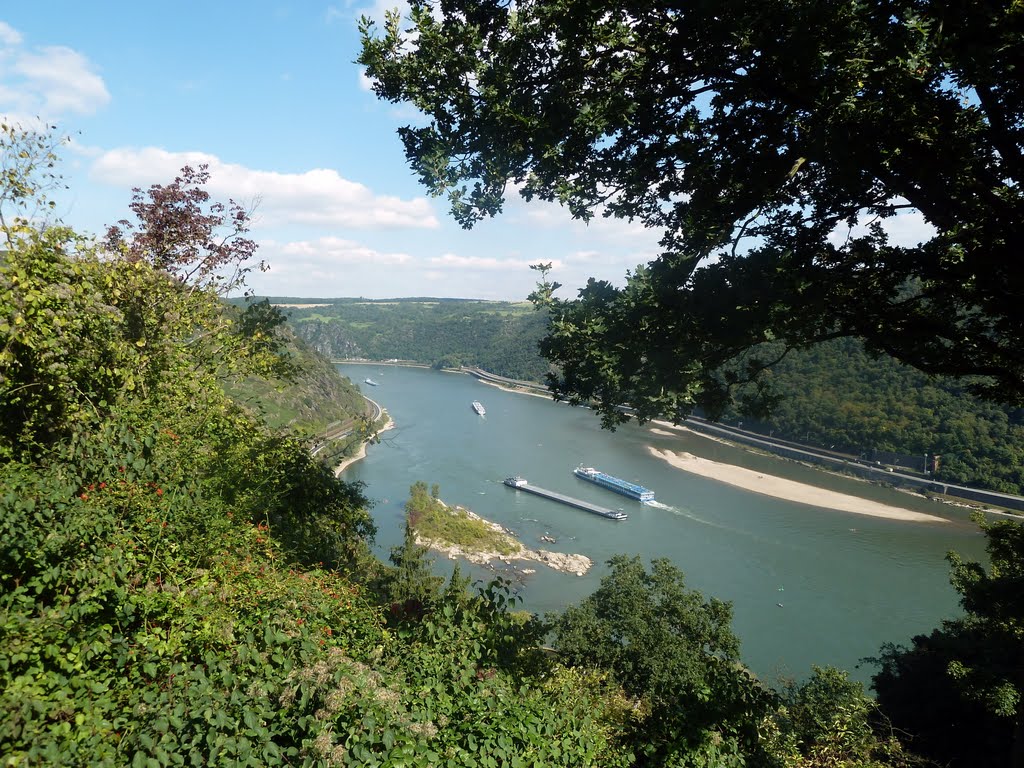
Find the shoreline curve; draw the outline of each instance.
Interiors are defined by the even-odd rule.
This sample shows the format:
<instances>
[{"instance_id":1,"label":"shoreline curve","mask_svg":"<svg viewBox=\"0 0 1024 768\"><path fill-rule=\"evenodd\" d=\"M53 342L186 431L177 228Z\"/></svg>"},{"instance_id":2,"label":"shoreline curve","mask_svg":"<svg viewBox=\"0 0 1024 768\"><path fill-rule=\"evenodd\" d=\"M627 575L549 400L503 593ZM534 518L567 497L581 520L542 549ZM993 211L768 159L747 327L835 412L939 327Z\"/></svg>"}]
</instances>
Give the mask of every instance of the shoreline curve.
<instances>
[{"instance_id":1,"label":"shoreline curve","mask_svg":"<svg viewBox=\"0 0 1024 768\"><path fill-rule=\"evenodd\" d=\"M678 469L755 493L792 502L855 514L912 522L949 523L946 518L915 511L775 476L733 465L702 458L687 452L677 452L648 446L649 453Z\"/></svg>"}]
</instances>

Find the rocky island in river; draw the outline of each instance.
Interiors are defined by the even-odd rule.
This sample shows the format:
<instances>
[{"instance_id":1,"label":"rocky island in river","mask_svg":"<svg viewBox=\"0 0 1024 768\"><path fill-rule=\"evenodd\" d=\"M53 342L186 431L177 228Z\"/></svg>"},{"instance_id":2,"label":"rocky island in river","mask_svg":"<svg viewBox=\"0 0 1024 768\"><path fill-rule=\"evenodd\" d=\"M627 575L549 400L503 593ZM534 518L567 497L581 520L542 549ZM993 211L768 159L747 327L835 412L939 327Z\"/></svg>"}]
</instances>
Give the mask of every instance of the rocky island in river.
<instances>
[{"instance_id":1,"label":"rocky island in river","mask_svg":"<svg viewBox=\"0 0 1024 768\"><path fill-rule=\"evenodd\" d=\"M561 572L582 576L593 566L591 559L583 555L528 548L509 531L498 524L487 520L469 510L459 506L449 505L437 498L436 493L427 494L425 484L418 484L412 488L412 496L407 505L409 520L415 534L416 543L447 556L451 559L462 558L474 564L485 565L497 561L508 564L514 561L534 561Z\"/></svg>"}]
</instances>

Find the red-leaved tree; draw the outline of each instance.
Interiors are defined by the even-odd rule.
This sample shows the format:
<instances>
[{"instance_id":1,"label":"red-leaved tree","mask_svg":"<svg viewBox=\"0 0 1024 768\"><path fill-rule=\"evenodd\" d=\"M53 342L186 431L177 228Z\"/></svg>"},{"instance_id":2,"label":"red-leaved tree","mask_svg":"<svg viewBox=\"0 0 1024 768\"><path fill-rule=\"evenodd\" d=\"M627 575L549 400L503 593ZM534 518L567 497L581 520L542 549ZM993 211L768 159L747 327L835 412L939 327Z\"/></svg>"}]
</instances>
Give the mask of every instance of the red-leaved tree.
<instances>
[{"instance_id":1,"label":"red-leaved tree","mask_svg":"<svg viewBox=\"0 0 1024 768\"><path fill-rule=\"evenodd\" d=\"M137 223L122 220L107 229L105 245L112 250L120 252L129 259L148 261L193 289L211 289L222 295L243 285L246 274L254 269L267 270L263 261L250 263L258 245L247 236L253 207L246 208L230 199L227 203L210 202L210 195L204 187L210 180L208 166L203 164L195 169L186 165L172 183L165 185L153 184L146 192L134 187L130 208L137 218Z\"/></svg>"}]
</instances>

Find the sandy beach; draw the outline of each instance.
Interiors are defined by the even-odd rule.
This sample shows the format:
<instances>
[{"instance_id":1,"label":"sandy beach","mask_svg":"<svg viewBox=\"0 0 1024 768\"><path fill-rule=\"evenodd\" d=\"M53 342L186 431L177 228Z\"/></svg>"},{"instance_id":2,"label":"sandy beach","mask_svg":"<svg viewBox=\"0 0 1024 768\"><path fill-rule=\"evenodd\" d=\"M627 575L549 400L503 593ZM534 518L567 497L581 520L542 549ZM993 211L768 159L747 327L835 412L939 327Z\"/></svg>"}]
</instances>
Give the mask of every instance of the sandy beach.
<instances>
[{"instance_id":1,"label":"sandy beach","mask_svg":"<svg viewBox=\"0 0 1024 768\"><path fill-rule=\"evenodd\" d=\"M650 427L649 430L654 434L671 437L684 433L720 443L725 444L732 444L726 439L697 430L693 430L687 427L660 420L652 420L650 423L654 425L659 425L665 428Z\"/></svg>"},{"instance_id":2,"label":"sandy beach","mask_svg":"<svg viewBox=\"0 0 1024 768\"><path fill-rule=\"evenodd\" d=\"M799 503L856 514L906 521L941 523L948 522L944 518L873 501L774 476L732 465L711 461L685 452L661 451L649 445L649 453L679 469L756 493Z\"/></svg>"},{"instance_id":3,"label":"sandy beach","mask_svg":"<svg viewBox=\"0 0 1024 768\"><path fill-rule=\"evenodd\" d=\"M366 456L366 449L369 441L364 441L355 454L345 459L335 467L334 472L336 477L340 476L343 471L350 465ZM372 437L376 437L382 433L395 427L394 423L389 417L387 423L377 432Z\"/></svg>"},{"instance_id":4,"label":"sandy beach","mask_svg":"<svg viewBox=\"0 0 1024 768\"><path fill-rule=\"evenodd\" d=\"M476 380L483 384L497 388L508 392L542 398L548 400L553 400L550 394L546 394L541 392L507 386L496 382L480 378Z\"/></svg>"}]
</instances>

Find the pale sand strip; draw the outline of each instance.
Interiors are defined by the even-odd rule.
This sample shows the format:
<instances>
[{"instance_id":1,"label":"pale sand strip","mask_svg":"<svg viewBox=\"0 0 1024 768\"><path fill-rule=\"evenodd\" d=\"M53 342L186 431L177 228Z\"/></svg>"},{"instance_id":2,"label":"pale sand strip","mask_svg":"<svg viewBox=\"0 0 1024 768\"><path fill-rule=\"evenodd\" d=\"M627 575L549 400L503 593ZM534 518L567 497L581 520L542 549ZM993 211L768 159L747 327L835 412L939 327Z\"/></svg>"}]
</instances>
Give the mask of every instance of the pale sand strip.
<instances>
[{"instance_id":1,"label":"pale sand strip","mask_svg":"<svg viewBox=\"0 0 1024 768\"><path fill-rule=\"evenodd\" d=\"M369 441L364 441L355 454L346 458L334 468L334 476L339 477L346 468L357 461L365 458L367 446ZM370 438L371 440L382 433L395 427L394 423L389 417L387 423L377 432Z\"/></svg>"},{"instance_id":2,"label":"pale sand strip","mask_svg":"<svg viewBox=\"0 0 1024 768\"><path fill-rule=\"evenodd\" d=\"M686 452L661 451L651 446L647 446L650 453L679 469L753 492L790 501L852 513L898 520L925 522L948 522L943 518L837 492L731 465L705 459Z\"/></svg>"}]
</instances>

